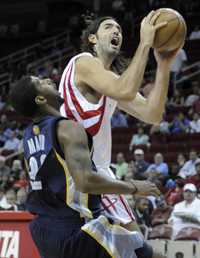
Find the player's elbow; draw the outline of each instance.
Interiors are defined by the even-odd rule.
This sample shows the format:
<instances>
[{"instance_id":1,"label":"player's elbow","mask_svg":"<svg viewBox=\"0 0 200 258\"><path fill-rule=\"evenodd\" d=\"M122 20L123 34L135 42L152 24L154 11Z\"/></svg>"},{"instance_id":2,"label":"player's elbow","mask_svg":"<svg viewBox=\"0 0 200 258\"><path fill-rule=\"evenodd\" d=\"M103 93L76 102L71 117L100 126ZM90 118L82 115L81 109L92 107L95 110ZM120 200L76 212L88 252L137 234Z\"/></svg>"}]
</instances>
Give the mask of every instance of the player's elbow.
<instances>
[{"instance_id":1,"label":"player's elbow","mask_svg":"<svg viewBox=\"0 0 200 258\"><path fill-rule=\"evenodd\" d=\"M160 124L162 120L162 116L158 115L159 116L155 116L150 119L150 123L154 125L159 125Z\"/></svg>"},{"instance_id":2,"label":"player's elbow","mask_svg":"<svg viewBox=\"0 0 200 258\"><path fill-rule=\"evenodd\" d=\"M159 125L161 123L162 119L162 115L161 114L153 113L155 114L149 113L144 117L143 116L143 121L148 124L157 125Z\"/></svg>"},{"instance_id":3,"label":"player's elbow","mask_svg":"<svg viewBox=\"0 0 200 258\"><path fill-rule=\"evenodd\" d=\"M160 108L158 107L154 107L156 108L149 108L147 113L146 116L146 121L144 122L155 125L159 125L163 119L164 109L160 107Z\"/></svg>"},{"instance_id":4,"label":"player's elbow","mask_svg":"<svg viewBox=\"0 0 200 258\"><path fill-rule=\"evenodd\" d=\"M133 92L129 90L124 90L122 91L116 91L117 95L118 94L117 98L119 98L116 100L121 101L131 101L135 99L137 92Z\"/></svg>"},{"instance_id":5,"label":"player's elbow","mask_svg":"<svg viewBox=\"0 0 200 258\"><path fill-rule=\"evenodd\" d=\"M84 179L76 183L76 189L81 192L84 193L91 193L92 186L91 182L90 175L85 174L84 178L82 178Z\"/></svg>"}]
</instances>

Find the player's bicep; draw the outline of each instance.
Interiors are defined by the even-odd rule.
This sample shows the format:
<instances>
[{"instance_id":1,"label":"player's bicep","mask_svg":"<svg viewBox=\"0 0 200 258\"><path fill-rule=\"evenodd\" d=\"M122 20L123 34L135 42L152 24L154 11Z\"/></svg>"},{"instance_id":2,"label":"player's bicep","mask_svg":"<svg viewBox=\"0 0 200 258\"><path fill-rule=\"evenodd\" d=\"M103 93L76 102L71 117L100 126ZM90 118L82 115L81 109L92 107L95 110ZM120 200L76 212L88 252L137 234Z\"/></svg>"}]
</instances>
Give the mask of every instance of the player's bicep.
<instances>
[{"instance_id":1,"label":"player's bicep","mask_svg":"<svg viewBox=\"0 0 200 258\"><path fill-rule=\"evenodd\" d=\"M76 66L76 76L75 76L77 84L82 83L88 85L96 91L103 95L109 96L110 97L114 99L119 99L120 95L120 94L117 83L118 77L112 72L105 69L103 65L98 59L89 57L85 57L78 60L77 59Z\"/></svg>"},{"instance_id":2,"label":"player's bicep","mask_svg":"<svg viewBox=\"0 0 200 258\"><path fill-rule=\"evenodd\" d=\"M59 141L62 148L65 156L65 160L70 173L77 187L80 191L84 188L87 182L87 180L88 174L92 172L92 167L88 145L87 136L82 126L74 122L70 121L70 123L68 120L68 124L59 129Z\"/></svg>"},{"instance_id":3,"label":"player's bicep","mask_svg":"<svg viewBox=\"0 0 200 258\"><path fill-rule=\"evenodd\" d=\"M67 165L72 176L76 184L79 188L83 188L86 183L88 173L90 173L92 169L89 152L89 150L86 146L86 145L82 143L77 141L76 143L72 143L68 146L69 148L66 147L65 152L65 157Z\"/></svg>"}]
</instances>

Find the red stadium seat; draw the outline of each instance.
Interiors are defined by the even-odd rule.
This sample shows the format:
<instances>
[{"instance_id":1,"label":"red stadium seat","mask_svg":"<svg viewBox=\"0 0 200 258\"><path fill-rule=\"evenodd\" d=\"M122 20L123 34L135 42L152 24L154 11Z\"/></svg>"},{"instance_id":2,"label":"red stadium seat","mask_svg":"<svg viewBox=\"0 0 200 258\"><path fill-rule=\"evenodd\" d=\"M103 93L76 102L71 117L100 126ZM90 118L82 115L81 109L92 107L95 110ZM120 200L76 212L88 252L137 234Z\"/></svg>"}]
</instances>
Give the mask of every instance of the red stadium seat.
<instances>
[{"instance_id":1,"label":"red stadium seat","mask_svg":"<svg viewBox=\"0 0 200 258\"><path fill-rule=\"evenodd\" d=\"M186 227L188 228L183 228L177 235L175 238L175 240L191 240L200 241L200 229L192 227Z\"/></svg>"},{"instance_id":2,"label":"red stadium seat","mask_svg":"<svg viewBox=\"0 0 200 258\"><path fill-rule=\"evenodd\" d=\"M166 224L161 224L163 225L160 225L153 227L151 232L149 232L148 240L149 239L171 239L172 235L172 228L171 226Z\"/></svg>"}]
</instances>

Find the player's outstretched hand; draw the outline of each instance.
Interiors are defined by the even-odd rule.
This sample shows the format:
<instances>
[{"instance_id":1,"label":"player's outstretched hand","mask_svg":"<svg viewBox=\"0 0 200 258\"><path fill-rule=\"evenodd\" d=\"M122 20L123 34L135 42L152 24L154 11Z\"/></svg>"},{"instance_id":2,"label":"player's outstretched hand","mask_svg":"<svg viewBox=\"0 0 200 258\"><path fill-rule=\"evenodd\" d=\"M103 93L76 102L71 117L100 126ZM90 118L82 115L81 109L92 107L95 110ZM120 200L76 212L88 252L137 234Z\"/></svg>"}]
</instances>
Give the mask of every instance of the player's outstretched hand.
<instances>
[{"instance_id":1,"label":"player's outstretched hand","mask_svg":"<svg viewBox=\"0 0 200 258\"><path fill-rule=\"evenodd\" d=\"M140 36L140 42L141 42L145 45L151 47L153 46L154 39L156 31L161 28L167 25L167 22L162 22L155 25L155 23L160 14L160 12L151 11L146 17L145 16L141 23Z\"/></svg>"},{"instance_id":2,"label":"player's outstretched hand","mask_svg":"<svg viewBox=\"0 0 200 258\"><path fill-rule=\"evenodd\" d=\"M137 191L136 190L135 194L145 196L151 195L156 196L156 197L160 195L160 191L155 184L149 181L145 180L132 180L131 178L131 183L136 187Z\"/></svg>"}]
</instances>

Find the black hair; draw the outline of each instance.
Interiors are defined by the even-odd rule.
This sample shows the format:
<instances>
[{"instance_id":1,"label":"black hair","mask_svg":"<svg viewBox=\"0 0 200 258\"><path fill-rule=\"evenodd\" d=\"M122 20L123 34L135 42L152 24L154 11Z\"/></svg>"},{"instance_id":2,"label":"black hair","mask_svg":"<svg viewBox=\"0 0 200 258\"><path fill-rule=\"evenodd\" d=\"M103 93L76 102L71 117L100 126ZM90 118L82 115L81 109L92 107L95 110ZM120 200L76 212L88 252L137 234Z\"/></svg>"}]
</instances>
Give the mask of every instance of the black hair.
<instances>
[{"instance_id":1,"label":"black hair","mask_svg":"<svg viewBox=\"0 0 200 258\"><path fill-rule=\"evenodd\" d=\"M18 113L26 117L32 118L36 113L38 109L38 107L36 103L35 102L35 97L38 95L35 83L31 78L31 76L23 76L20 80L15 83L11 89L10 96L10 98L11 104L16 111Z\"/></svg>"},{"instance_id":2,"label":"black hair","mask_svg":"<svg viewBox=\"0 0 200 258\"><path fill-rule=\"evenodd\" d=\"M99 17L89 23L89 24L86 28L82 33L81 39L82 43L81 46L81 50L84 52L88 52L95 56L96 56L96 52L94 50L94 44L92 44L89 40L89 35L92 34L96 34L99 28L99 27L103 21L111 19L117 22L117 20L111 16L102 16L104 17ZM128 66L128 62L127 61L123 56L121 52L116 56L111 66L111 70L114 72L118 74L122 74L122 73L126 68Z\"/></svg>"}]
</instances>

